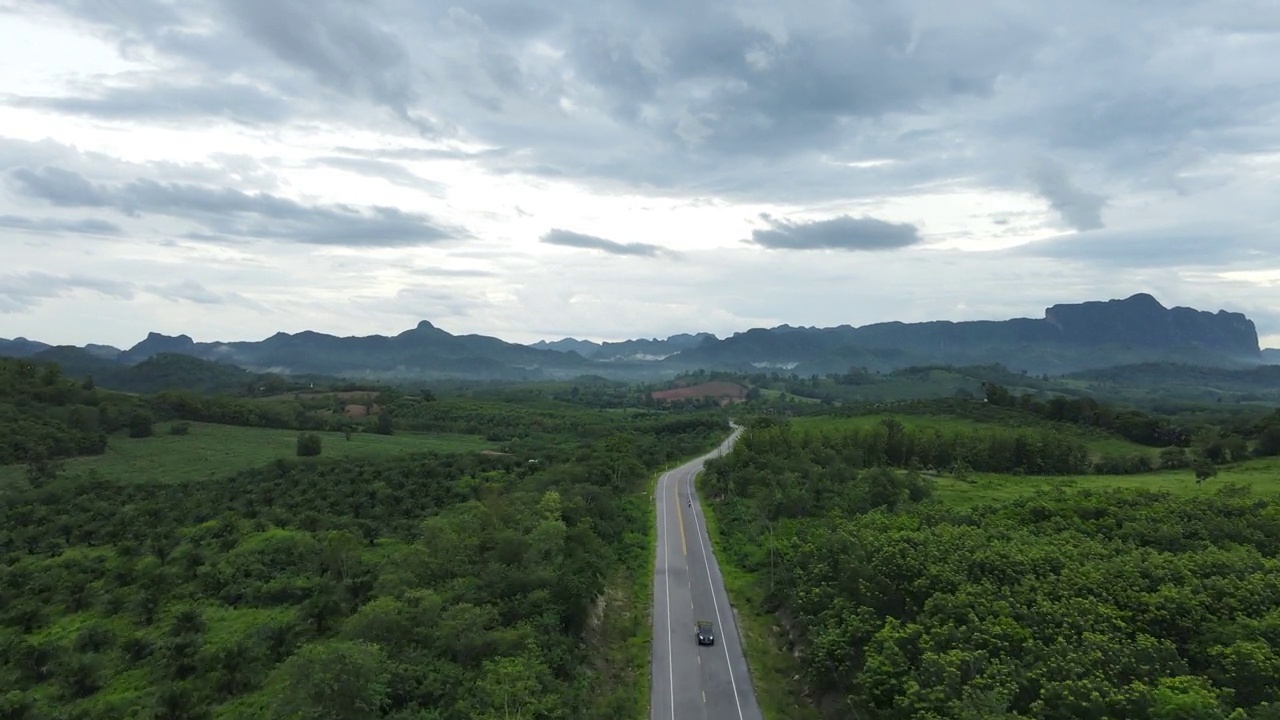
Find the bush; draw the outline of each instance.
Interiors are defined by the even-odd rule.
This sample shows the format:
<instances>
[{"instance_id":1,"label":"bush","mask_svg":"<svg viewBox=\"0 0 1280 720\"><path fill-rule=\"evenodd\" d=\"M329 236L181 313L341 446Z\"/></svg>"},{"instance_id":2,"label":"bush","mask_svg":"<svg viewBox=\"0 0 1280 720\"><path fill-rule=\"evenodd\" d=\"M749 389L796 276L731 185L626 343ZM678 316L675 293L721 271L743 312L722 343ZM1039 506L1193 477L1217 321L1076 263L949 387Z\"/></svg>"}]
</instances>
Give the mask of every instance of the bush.
<instances>
[{"instance_id":1,"label":"bush","mask_svg":"<svg viewBox=\"0 0 1280 720\"><path fill-rule=\"evenodd\" d=\"M296 454L300 457L320 456L322 447L321 438L318 434L312 433L304 433L298 437Z\"/></svg>"},{"instance_id":2,"label":"bush","mask_svg":"<svg viewBox=\"0 0 1280 720\"><path fill-rule=\"evenodd\" d=\"M179 422L175 422L170 425L169 432L172 435L188 435L190 432L191 426L189 422L181 421Z\"/></svg>"},{"instance_id":3,"label":"bush","mask_svg":"<svg viewBox=\"0 0 1280 720\"><path fill-rule=\"evenodd\" d=\"M130 414L128 425L128 435L132 438L143 438L153 436L153 424L154 420L153 416L150 412L143 410L136 410Z\"/></svg>"}]
</instances>

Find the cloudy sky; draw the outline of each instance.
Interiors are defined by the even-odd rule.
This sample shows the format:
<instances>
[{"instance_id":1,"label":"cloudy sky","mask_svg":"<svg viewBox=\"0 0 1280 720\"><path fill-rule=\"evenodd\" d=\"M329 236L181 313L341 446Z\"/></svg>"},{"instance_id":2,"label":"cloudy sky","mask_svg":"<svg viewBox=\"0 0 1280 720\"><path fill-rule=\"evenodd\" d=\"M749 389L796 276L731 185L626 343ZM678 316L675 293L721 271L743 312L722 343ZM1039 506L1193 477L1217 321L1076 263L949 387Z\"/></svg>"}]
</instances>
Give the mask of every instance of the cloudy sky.
<instances>
[{"instance_id":1,"label":"cloudy sky","mask_svg":"<svg viewBox=\"0 0 1280 720\"><path fill-rule=\"evenodd\" d=\"M820 0L791 4L753 0L459 0L0 0L0 336L130 346L151 330L209 340L261 339L279 330L363 334L400 332L424 318L453 333L486 333L518 342L567 336L611 340L695 331L725 334L760 326L1039 317L1047 305L1151 292L1165 304L1244 311L1257 322L1264 344L1280 345L1280 13L1274 0L971 0L959 14L954 0Z\"/></svg>"}]
</instances>

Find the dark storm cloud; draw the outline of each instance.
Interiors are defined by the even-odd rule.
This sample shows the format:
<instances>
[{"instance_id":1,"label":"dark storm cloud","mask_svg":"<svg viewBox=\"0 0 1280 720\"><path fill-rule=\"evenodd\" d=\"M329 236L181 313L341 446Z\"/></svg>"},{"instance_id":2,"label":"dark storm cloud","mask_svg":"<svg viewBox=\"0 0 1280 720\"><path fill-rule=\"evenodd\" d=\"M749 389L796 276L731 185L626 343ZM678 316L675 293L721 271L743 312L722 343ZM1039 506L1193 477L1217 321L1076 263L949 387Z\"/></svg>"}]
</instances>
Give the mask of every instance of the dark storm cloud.
<instances>
[{"instance_id":1,"label":"dark storm cloud","mask_svg":"<svg viewBox=\"0 0 1280 720\"><path fill-rule=\"evenodd\" d=\"M57 298L78 290L87 290L118 299L132 299L134 295L133 284L104 278L80 275L53 275L41 272L0 274L0 312L19 312L35 306L44 300Z\"/></svg>"},{"instance_id":2,"label":"dark storm cloud","mask_svg":"<svg viewBox=\"0 0 1280 720\"><path fill-rule=\"evenodd\" d=\"M46 218L36 218L13 215L0 215L0 228L50 234L116 235L121 234L121 228L113 223L95 218L72 219Z\"/></svg>"},{"instance_id":3,"label":"dark storm cloud","mask_svg":"<svg viewBox=\"0 0 1280 720\"><path fill-rule=\"evenodd\" d=\"M438 223L424 215L381 206L359 209L346 205L305 205L289 199L265 193L250 194L234 189L140 179L115 185L95 184L78 173L55 167L17 168L8 173L19 192L29 197L68 207L112 207L128 215L155 214L188 219L204 225L216 235L274 239L302 243L359 246L407 246L431 243L463 237L462 231Z\"/></svg>"},{"instance_id":4,"label":"dark storm cloud","mask_svg":"<svg viewBox=\"0 0 1280 720\"><path fill-rule=\"evenodd\" d=\"M769 228L753 230L751 238L745 242L772 249L830 249L850 251L866 251L899 249L919 243L921 239L916 226L909 224L896 224L869 217L856 218L848 216L840 216L832 219L809 222L794 222L770 217L766 215L762 218L769 224Z\"/></svg>"},{"instance_id":5,"label":"dark storm cloud","mask_svg":"<svg viewBox=\"0 0 1280 720\"><path fill-rule=\"evenodd\" d=\"M561 246L597 250L616 255L654 257L669 252L661 246L637 242L627 243L622 243L594 236L561 229L553 229L542 236L541 242Z\"/></svg>"}]
</instances>

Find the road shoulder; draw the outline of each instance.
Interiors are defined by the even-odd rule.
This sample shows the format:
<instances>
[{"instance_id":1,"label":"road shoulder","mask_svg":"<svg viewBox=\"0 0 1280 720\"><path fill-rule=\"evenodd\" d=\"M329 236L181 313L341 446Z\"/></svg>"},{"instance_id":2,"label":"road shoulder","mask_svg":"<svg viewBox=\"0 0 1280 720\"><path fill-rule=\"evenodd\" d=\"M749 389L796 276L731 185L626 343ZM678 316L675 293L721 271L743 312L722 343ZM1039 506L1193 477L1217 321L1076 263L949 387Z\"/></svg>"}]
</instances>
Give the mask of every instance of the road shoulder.
<instances>
[{"instance_id":1,"label":"road shoulder","mask_svg":"<svg viewBox=\"0 0 1280 720\"><path fill-rule=\"evenodd\" d=\"M789 649L790 644L775 615L764 610L765 587L762 578L741 569L733 552L725 546L716 516L717 504L699 489L703 519L730 602L758 704L765 720L818 720L822 717L813 706L802 683L797 679L801 674L800 662Z\"/></svg>"}]
</instances>

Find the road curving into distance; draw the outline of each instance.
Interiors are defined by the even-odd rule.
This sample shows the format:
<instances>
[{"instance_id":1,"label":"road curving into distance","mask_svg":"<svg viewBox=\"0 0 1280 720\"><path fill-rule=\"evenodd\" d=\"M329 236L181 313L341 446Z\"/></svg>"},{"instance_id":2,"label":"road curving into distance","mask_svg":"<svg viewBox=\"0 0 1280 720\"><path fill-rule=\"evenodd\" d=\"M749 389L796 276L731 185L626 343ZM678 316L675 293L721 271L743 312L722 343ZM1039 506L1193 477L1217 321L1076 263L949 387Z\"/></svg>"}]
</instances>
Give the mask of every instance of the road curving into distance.
<instances>
[{"instance_id":1,"label":"road curving into distance","mask_svg":"<svg viewBox=\"0 0 1280 720\"><path fill-rule=\"evenodd\" d=\"M651 719L656 720L762 720L735 621L694 488L694 478L702 469L704 460L730 450L741 431L739 427L717 450L661 475L655 494L657 533L654 591L651 699ZM709 620L715 625L715 645L699 645L695 635L696 621Z\"/></svg>"}]
</instances>

